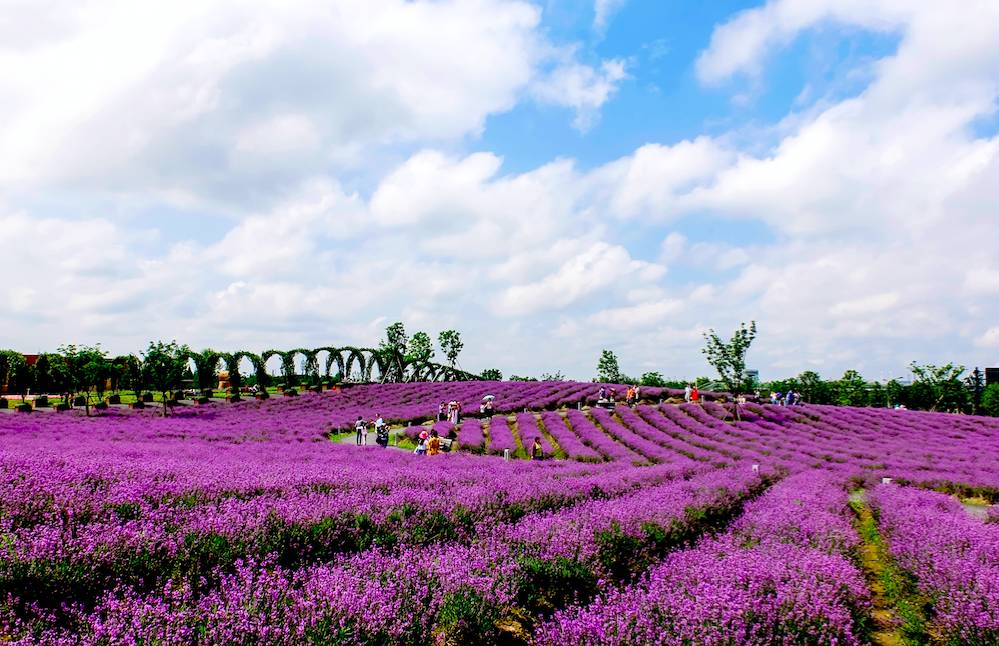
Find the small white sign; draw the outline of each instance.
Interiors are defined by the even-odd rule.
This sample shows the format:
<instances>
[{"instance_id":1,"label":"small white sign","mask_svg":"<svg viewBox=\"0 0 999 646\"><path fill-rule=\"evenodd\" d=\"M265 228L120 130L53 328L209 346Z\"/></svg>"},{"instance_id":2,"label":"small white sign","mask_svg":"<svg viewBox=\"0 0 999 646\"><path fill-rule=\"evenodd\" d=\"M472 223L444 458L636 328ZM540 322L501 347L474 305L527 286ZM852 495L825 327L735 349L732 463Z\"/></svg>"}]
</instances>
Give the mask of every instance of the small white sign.
<instances>
[{"instance_id":1,"label":"small white sign","mask_svg":"<svg viewBox=\"0 0 999 646\"><path fill-rule=\"evenodd\" d=\"M883 477L882 480L882 484L891 484L892 480L892 478L888 477Z\"/></svg>"},{"instance_id":2,"label":"small white sign","mask_svg":"<svg viewBox=\"0 0 999 646\"><path fill-rule=\"evenodd\" d=\"M753 464L752 467L752 471L758 473L760 465L758 464Z\"/></svg>"}]
</instances>

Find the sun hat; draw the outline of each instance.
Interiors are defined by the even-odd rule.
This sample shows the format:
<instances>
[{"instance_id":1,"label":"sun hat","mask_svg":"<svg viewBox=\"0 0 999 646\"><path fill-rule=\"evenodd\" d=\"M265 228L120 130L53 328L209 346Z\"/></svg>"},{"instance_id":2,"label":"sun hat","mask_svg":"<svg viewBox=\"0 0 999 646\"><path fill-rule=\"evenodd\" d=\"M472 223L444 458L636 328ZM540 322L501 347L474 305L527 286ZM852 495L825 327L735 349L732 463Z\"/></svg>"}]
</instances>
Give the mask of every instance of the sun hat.
<instances>
[{"instance_id":1,"label":"sun hat","mask_svg":"<svg viewBox=\"0 0 999 646\"><path fill-rule=\"evenodd\" d=\"M422 431L419 437L422 439L426 439L428 438L428 434L427 431Z\"/></svg>"}]
</instances>

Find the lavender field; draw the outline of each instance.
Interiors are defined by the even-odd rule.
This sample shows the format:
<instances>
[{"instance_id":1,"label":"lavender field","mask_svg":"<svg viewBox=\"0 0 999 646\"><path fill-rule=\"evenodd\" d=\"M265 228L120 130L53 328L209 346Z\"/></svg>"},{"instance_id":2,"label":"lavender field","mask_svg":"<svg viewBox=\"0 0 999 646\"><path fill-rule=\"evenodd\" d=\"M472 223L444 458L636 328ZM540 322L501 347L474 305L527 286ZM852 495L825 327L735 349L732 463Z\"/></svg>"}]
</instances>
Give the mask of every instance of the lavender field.
<instances>
[{"instance_id":1,"label":"lavender field","mask_svg":"<svg viewBox=\"0 0 999 646\"><path fill-rule=\"evenodd\" d=\"M900 410L744 404L737 411L720 395L698 404L677 403L676 392L648 388L636 407L592 408L596 385L570 382L383 384L262 401L179 407L166 419L151 411L114 409L93 418L74 411L0 415L0 642L61 644L470 644L807 644L920 643L999 644L999 420ZM357 447L336 441L357 419L381 414L397 429L431 428L440 402L455 398L477 405L458 426L454 452L424 457L396 447ZM494 414L478 419L477 404L486 393L496 395ZM525 459L536 437L547 460Z\"/></svg>"}]
</instances>

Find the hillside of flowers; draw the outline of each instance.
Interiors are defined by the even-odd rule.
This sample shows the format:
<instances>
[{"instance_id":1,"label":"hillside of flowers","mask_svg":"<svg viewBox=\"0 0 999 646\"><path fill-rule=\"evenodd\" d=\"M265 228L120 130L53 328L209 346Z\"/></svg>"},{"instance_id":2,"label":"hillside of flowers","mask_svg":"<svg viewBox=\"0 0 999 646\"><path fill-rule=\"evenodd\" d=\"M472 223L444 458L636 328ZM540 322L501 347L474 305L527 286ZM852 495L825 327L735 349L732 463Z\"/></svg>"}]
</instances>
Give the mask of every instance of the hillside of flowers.
<instances>
[{"instance_id":1,"label":"hillside of flowers","mask_svg":"<svg viewBox=\"0 0 999 646\"><path fill-rule=\"evenodd\" d=\"M166 417L150 410L113 409L91 418L79 411L0 415L0 641L29 644L648 644L865 644L895 632L916 643L999 644L999 419L898 410L732 403L719 394L697 403L684 403L681 392L645 388L637 405L596 406L597 385L571 382L461 382L371 385L267 400L177 407ZM339 441L360 416L369 421L379 414L399 431L429 429L457 436L452 451L427 457L401 447L356 446ZM458 425L436 419L440 402L465 403ZM546 459L528 460L529 445L538 438ZM492 394L493 410L480 416L479 403ZM879 581L890 574L898 584L887 591Z\"/></svg>"}]
</instances>

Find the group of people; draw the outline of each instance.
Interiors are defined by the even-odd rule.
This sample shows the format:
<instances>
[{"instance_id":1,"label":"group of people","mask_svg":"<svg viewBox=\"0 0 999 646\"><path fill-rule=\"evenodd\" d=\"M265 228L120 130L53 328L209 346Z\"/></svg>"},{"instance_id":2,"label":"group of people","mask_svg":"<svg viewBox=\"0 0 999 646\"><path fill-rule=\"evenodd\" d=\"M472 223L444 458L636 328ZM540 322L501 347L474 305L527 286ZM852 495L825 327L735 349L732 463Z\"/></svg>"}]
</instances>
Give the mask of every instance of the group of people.
<instances>
[{"instance_id":1,"label":"group of people","mask_svg":"<svg viewBox=\"0 0 999 646\"><path fill-rule=\"evenodd\" d=\"M355 423L356 439L357 446L367 446L367 430L369 425L373 425L376 433L375 443L385 449L389 444L389 429L379 412L374 421L370 423L366 421L359 415Z\"/></svg>"},{"instance_id":2,"label":"group of people","mask_svg":"<svg viewBox=\"0 0 999 646\"><path fill-rule=\"evenodd\" d=\"M603 405L608 404L612 405L616 403L618 396L616 389L612 387L601 386L598 391L597 396L597 401L598 405ZM627 388L625 394L625 401L628 406L634 406L639 402L641 394L640 386L634 385Z\"/></svg>"},{"instance_id":3,"label":"group of people","mask_svg":"<svg viewBox=\"0 0 999 646\"><path fill-rule=\"evenodd\" d=\"M694 384L690 384L688 383L685 387L684 392L684 396L685 402L700 402L701 396L698 387Z\"/></svg>"},{"instance_id":4,"label":"group of people","mask_svg":"<svg viewBox=\"0 0 999 646\"><path fill-rule=\"evenodd\" d=\"M414 453L418 455L436 455L450 450L450 444L458 437L453 425L448 431L446 435L446 443L436 429L431 429L429 432L425 430L420 432Z\"/></svg>"},{"instance_id":5,"label":"group of people","mask_svg":"<svg viewBox=\"0 0 999 646\"><path fill-rule=\"evenodd\" d=\"M788 390L785 394L778 391L771 392L770 397L771 405L788 406L800 404L802 403L802 397L799 391L793 390Z\"/></svg>"},{"instance_id":6,"label":"group of people","mask_svg":"<svg viewBox=\"0 0 999 646\"><path fill-rule=\"evenodd\" d=\"M446 403L444 402L439 403L437 421L448 421L455 425L459 423L461 414L462 406L461 402L457 400L452 400Z\"/></svg>"}]
</instances>

